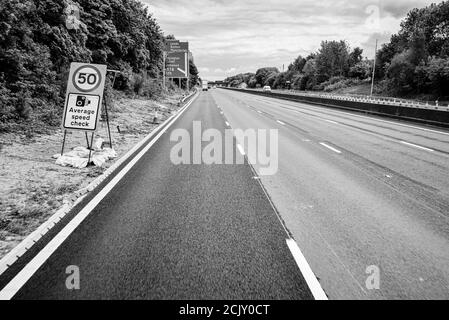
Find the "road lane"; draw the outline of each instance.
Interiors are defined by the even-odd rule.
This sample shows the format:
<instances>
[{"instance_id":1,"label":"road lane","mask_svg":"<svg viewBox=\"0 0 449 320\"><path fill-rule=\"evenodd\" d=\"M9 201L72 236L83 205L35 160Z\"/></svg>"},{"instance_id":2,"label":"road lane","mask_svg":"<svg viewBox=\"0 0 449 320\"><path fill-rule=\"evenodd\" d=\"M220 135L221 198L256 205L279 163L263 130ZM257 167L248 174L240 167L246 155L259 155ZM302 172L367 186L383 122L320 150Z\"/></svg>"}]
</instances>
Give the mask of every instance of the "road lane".
<instances>
[{"instance_id":1,"label":"road lane","mask_svg":"<svg viewBox=\"0 0 449 320\"><path fill-rule=\"evenodd\" d=\"M312 295L285 241L289 238L249 165L173 165L170 160L170 152L175 143L170 142L170 133L175 129L186 129L192 134L193 121L201 121L203 129L212 128L222 131L226 128L225 120L216 107L214 99L208 94L202 94L168 132L161 137L154 145L93 211L87 219L77 228L15 296L14 299L311 299ZM66 288L67 266L78 266L80 271L81 289L72 291Z\"/></svg>"},{"instance_id":2,"label":"road lane","mask_svg":"<svg viewBox=\"0 0 449 320\"><path fill-rule=\"evenodd\" d=\"M283 120L312 137L328 141L340 147L357 154L383 167L391 169L397 175L406 176L415 182L419 181L428 186L434 187L449 198L449 188L448 169L449 157L447 153L437 152L429 153L429 150L420 149L420 147L431 148L438 150L449 151L449 132L439 128L437 133L429 133L420 129L404 128L402 123L391 122L391 128L396 131L396 135L385 132L386 123L382 119L367 117L360 118L358 114L351 115L351 122L345 119L349 117L347 113L333 110L298 103L294 106L286 106L284 100L279 100L278 107L273 106L273 100L268 106L259 102L256 110L261 110L270 117ZM302 112L310 113L309 108L321 117L330 112L335 116L331 119L336 120L338 124L329 123L325 117L320 119L315 116L304 115ZM251 100L258 97L245 94L250 100L243 104L248 105L258 103ZM416 138L422 135L430 135L426 142ZM368 122L371 127L364 127L356 121ZM404 136L407 131L411 132Z\"/></svg>"},{"instance_id":3,"label":"road lane","mask_svg":"<svg viewBox=\"0 0 449 320\"><path fill-rule=\"evenodd\" d=\"M226 117L233 128L279 128L279 170L277 175L262 177L263 183L278 210L331 299L428 298L445 299L449 298L449 169L449 160L446 154L439 152L430 152L391 140L408 141L442 150L448 150L448 137L445 130L434 129L412 125L370 117L297 103L223 90L216 90L211 93L224 111ZM369 290L365 284L369 276L366 272L371 265L380 268L380 290ZM335 152L322 144L338 150L341 154Z\"/></svg>"}]
</instances>

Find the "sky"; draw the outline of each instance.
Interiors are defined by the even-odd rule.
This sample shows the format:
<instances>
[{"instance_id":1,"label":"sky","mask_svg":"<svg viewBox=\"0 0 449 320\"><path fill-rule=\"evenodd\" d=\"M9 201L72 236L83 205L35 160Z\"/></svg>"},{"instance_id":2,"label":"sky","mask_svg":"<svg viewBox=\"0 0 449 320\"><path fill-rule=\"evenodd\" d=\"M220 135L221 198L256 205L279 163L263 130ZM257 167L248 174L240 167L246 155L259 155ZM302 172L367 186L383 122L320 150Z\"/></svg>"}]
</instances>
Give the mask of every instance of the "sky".
<instances>
[{"instance_id":1,"label":"sky","mask_svg":"<svg viewBox=\"0 0 449 320\"><path fill-rule=\"evenodd\" d=\"M400 23L411 9L424 7L440 0L223 0L141 0L146 4L166 35L173 34L178 40L188 41L201 77L210 81L219 80L240 73L253 72L262 67L276 67L282 71L283 66L287 67L299 55L305 56L318 50L322 40L346 40L352 48L359 46L364 49L364 56L374 58L376 38L380 45L389 41L391 35L399 31Z\"/></svg>"}]
</instances>

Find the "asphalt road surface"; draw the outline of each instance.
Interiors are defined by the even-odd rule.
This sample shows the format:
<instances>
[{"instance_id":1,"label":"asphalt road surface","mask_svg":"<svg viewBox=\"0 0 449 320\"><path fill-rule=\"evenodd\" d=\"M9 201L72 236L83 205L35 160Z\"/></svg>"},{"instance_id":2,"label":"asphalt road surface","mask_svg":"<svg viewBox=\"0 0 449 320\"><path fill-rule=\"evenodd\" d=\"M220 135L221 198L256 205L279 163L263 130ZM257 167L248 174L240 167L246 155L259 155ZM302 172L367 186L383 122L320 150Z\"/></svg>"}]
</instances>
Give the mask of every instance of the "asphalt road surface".
<instances>
[{"instance_id":1,"label":"asphalt road surface","mask_svg":"<svg viewBox=\"0 0 449 320\"><path fill-rule=\"evenodd\" d=\"M279 130L279 169L276 175L262 177L262 181L279 212L330 299L449 299L449 131L394 120L226 90L212 90L209 94L223 110L227 120L233 128L275 128ZM373 270L379 270L379 289L371 287Z\"/></svg>"},{"instance_id":2,"label":"asphalt road surface","mask_svg":"<svg viewBox=\"0 0 449 320\"><path fill-rule=\"evenodd\" d=\"M212 96L208 94L202 94L121 180L90 214L41 266L15 295L14 299L266 299L314 299L286 242L290 238L249 163L241 165L174 165L170 160L170 152L176 143L170 141L170 133L176 129L187 129L192 135L193 121L200 121L203 129L213 128L225 132L226 123ZM80 290L67 290L67 266L77 266L80 272Z\"/></svg>"}]
</instances>

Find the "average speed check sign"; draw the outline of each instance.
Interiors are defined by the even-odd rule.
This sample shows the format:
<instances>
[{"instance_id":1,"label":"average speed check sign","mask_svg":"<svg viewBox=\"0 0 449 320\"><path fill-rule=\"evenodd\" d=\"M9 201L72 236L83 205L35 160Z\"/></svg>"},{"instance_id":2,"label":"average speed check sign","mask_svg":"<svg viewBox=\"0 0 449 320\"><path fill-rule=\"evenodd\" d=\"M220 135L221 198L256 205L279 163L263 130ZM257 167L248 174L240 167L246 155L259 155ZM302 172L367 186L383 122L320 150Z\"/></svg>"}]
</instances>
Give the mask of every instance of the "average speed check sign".
<instances>
[{"instance_id":1,"label":"average speed check sign","mask_svg":"<svg viewBox=\"0 0 449 320\"><path fill-rule=\"evenodd\" d=\"M72 63L68 80L66 99L63 120L63 130L70 130L96 131L99 118L100 109L103 97L107 69L107 65L102 65L79 63Z\"/></svg>"}]
</instances>

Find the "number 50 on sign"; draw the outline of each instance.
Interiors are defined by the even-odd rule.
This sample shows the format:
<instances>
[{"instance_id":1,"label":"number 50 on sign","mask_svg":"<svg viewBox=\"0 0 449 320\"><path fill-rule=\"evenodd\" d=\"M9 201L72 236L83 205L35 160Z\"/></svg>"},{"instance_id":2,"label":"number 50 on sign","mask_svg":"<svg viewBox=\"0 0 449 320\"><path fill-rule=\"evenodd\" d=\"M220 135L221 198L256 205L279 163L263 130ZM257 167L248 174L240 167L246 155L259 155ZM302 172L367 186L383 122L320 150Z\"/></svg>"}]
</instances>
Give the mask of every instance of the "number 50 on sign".
<instances>
[{"instance_id":1,"label":"number 50 on sign","mask_svg":"<svg viewBox=\"0 0 449 320\"><path fill-rule=\"evenodd\" d=\"M72 63L68 81L65 107L63 121L63 130L70 130L95 131L97 127L101 105L103 97L107 67L106 65L102 65L79 63Z\"/></svg>"}]
</instances>

